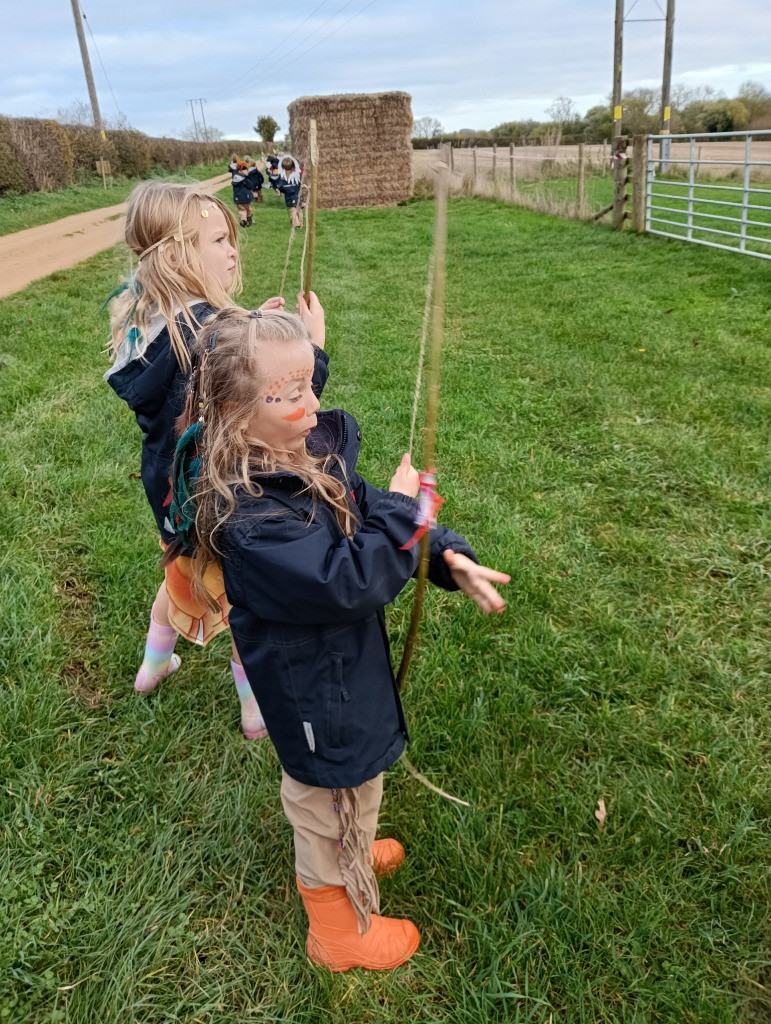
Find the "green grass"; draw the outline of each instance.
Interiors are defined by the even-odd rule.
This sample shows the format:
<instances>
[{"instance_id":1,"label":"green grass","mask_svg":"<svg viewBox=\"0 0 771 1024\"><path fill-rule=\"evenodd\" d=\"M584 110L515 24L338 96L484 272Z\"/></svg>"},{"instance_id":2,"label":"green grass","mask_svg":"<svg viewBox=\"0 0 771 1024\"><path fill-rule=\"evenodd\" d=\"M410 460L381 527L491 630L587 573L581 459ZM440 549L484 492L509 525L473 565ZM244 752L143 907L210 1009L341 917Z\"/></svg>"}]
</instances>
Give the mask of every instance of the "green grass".
<instances>
[{"instance_id":1,"label":"green grass","mask_svg":"<svg viewBox=\"0 0 771 1024\"><path fill-rule=\"evenodd\" d=\"M687 180L665 175L665 181L655 180L652 187L652 228L674 235L686 236L690 230L693 239L738 248L740 244L741 223L743 218L742 204L744 200L743 187L732 181L718 181L690 186ZM759 191L749 193L748 203L757 208L747 209L745 231L749 238L746 243L750 250L771 257L771 180L759 179L750 185Z\"/></svg>"},{"instance_id":2,"label":"green grass","mask_svg":"<svg viewBox=\"0 0 771 1024\"><path fill-rule=\"evenodd\" d=\"M565 177L547 177L537 180L522 179L517 182L517 189L520 194L529 199L542 196L560 203L575 204L577 197L577 179L575 174ZM604 176L596 174L586 176L584 186L585 206L588 211L598 211L613 201L613 175L609 173Z\"/></svg>"},{"instance_id":3,"label":"green grass","mask_svg":"<svg viewBox=\"0 0 771 1024\"><path fill-rule=\"evenodd\" d=\"M138 479L140 438L131 417L101 381L106 324L96 310L125 264L120 251L104 253L0 303L0 399L3 478L1 678L0 1018L24 1024L291 1022L345 1024L532 1022L539 1024L764 1024L771 1013L768 938L769 429L769 266L760 261L474 200L451 202L445 349L438 453L444 520L468 535L483 560L513 573L507 614L488 620L457 595L430 592L419 650L404 696L412 733L411 761L438 784L472 802L466 811L436 798L396 767L388 774L381 830L406 844L408 864L382 887L384 911L415 919L424 939L412 964L393 973L329 976L304 958L304 919L293 884L291 837L278 800L279 765L270 746L241 740L225 637L203 652L185 646L181 671L148 700L131 691L157 580L158 542ZM328 310L332 374L324 401L355 411L364 429L363 470L384 484L406 445L432 221L430 203L401 208L320 213L314 283ZM256 303L278 288L288 232L287 214L269 196L244 237L245 305ZM411 604L408 591L388 615L397 655ZM297 290L300 247L295 247L288 291ZM601 797L609 810L603 830L593 814Z\"/></svg>"},{"instance_id":4,"label":"green grass","mask_svg":"<svg viewBox=\"0 0 771 1024\"><path fill-rule=\"evenodd\" d=\"M105 189L100 178L94 177L88 184L74 185L55 192L38 192L26 194L7 194L0 197L0 235L2 235L51 222L67 216L122 203L140 179L118 179L109 187ZM205 180L216 176L226 170L222 163L189 167L176 173L158 172L158 177L164 180L185 181Z\"/></svg>"}]
</instances>

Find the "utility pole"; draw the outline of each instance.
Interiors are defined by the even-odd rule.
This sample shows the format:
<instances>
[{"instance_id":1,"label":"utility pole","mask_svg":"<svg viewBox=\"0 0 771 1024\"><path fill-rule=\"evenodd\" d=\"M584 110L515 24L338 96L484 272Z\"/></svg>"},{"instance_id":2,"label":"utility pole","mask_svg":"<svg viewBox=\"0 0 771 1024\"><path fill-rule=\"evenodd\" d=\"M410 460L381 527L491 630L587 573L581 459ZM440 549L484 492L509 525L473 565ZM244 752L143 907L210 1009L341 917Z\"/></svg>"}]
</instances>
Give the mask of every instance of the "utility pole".
<instances>
[{"instance_id":1,"label":"utility pole","mask_svg":"<svg viewBox=\"0 0 771 1024\"><path fill-rule=\"evenodd\" d=\"M196 120L194 106L195 100L193 99L186 100L186 104L190 105L193 119L193 123L196 141L199 141L199 137L198 126Z\"/></svg>"},{"instance_id":2,"label":"utility pole","mask_svg":"<svg viewBox=\"0 0 771 1024\"><path fill-rule=\"evenodd\" d=\"M662 128L661 135L670 136L671 105L671 79L675 10L675 0L667 0L664 59L663 66L661 111ZM671 151L671 139L662 139L660 148L661 170L666 170Z\"/></svg>"},{"instance_id":3,"label":"utility pole","mask_svg":"<svg viewBox=\"0 0 771 1024\"><path fill-rule=\"evenodd\" d=\"M79 6L79 0L71 0L71 3L81 54L92 110L94 125L104 140L105 137L89 56L82 24L82 17Z\"/></svg>"},{"instance_id":4,"label":"utility pole","mask_svg":"<svg viewBox=\"0 0 771 1024\"><path fill-rule=\"evenodd\" d=\"M612 103L613 107L613 141L621 135L622 125L622 74L624 10L625 0L616 0L615 11L614 58Z\"/></svg>"},{"instance_id":5,"label":"utility pole","mask_svg":"<svg viewBox=\"0 0 771 1024\"><path fill-rule=\"evenodd\" d=\"M207 102L205 98L199 98L198 100L201 112L201 117L203 125L203 139L206 143L209 141L208 137L208 133L206 125L203 107L203 104Z\"/></svg>"}]
</instances>

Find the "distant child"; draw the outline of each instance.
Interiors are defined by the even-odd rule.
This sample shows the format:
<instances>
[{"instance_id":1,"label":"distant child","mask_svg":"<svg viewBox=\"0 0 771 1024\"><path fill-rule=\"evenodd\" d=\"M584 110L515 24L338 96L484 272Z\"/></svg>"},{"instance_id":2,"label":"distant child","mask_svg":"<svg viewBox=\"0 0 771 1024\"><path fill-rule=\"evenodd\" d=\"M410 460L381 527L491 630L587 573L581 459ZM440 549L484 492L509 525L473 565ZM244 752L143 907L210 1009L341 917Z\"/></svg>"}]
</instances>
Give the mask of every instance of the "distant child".
<instances>
[{"instance_id":1,"label":"distant child","mask_svg":"<svg viewBox=\"0 0 771 1024\"><path fill-rule=\"evenodd\" d=\"M403 847L391 838L374 842L384 771L400 757L408 735L389 657L383 606L394 600L417 570L419 546L405 547L414 536L419 480L405 454L386 492L367 482L356 470L361 434L355 420L341 409L322 413L313 387L314 351L303 320L289 313L228 309L207 322L194 347L193 384L179 428L188 427L179 442L174 472L176 517L184 538L195 531L194 586L205 597L206 575L221 563L235 643L283 767L281 793L285 812L294 829L297 883L309 920L307 953L314 962L337 972L359 967L380 970L396 967L414 954L421 937L411 921L380 917L377 875L391 872L405 859ZM506 606L492 584L508 583L509 576L479 565L466 540L445 527L431 531L430 579L447 590L462 589L486 612L501 612Z\"/></svg>"},{"instance_id":2,"label":"distant child","mask_svg":"<svg viewBox=\"0 0 771 1024\"><path fill-rule=\"evenodd\" d=\"M258 167L256 161L250 159L249 164L249 176L253 181L253 193L255 203L263 203L262 189L265 179Z\"/></svg>"},{"instance_id":3,"label":"distant child","mask_svg":"<svg viewBox=\"0 0 771 1024\"><path fill-rule=\"evenodd\" d=\"M251 208L254 199L253 191L262 187L264 179L253 160L239 160L236 154L232 154L229 169L232 178L233 196L234 203L238 211L241 227L248 227L254 223Z\"/></svg>"},{"instance_id":4,"label":"distant child","mask_svg":"<svg viewBox=\"0 0 771 1024\"><path fill-rule=\"evenodd\" d=\"M278 155L270 155L266 161L266 172L269 188L278 191L278 186L281 176L279 164L280 162Z\"/></svg>"},{"instance_id":5,"label":"distant child","mask_svg":"<svg viewBox=\"0 0 771 1024\"><path fill-rule=\"evenodd\" d=\"M190 369L190 345L207 317L233 303L232 295L241 288L241 275L234 218L220 200L192 186L147 181L137 186L129 197L125 231L126 242L140 260L135 274L121 286L111 304L113 366L104 377L135 414L142 433L141 478L160 533L162 548L176 541L169 515L171 469L176 441L175 422L183 408ZM182 557L169 564L153 605L144 658L134 683L137 692L154 691L160 680L178 668L180 659L173 653L178 634L202 646L228 626L228 605L219 571L213 568L205 581L218 606L216 612L195 598L191 588L190 558ZM314 294L309 307L298 298L298 306L316 344L314 351L314 384L320 392L328 374L324 343L324 313ZM250 739L265 735L264 723L234 648L232 669L240 700L243 735ZM284 300L273 298L263 308L281 308Z\"/></svg>"},{"instance_id":6,"label":"distant child","mask_svg":"<svg viewBox=\"0 0 771 1024\"><path fill-rule=\"evenodd\" d=\"M288 154L281 159L281 173L276 187L284 196L286 206L290 212L291 226L296 229L303 227L303 212L300 204L301 192L301 169L295 158Z\"/></svg>"}]
</instances>

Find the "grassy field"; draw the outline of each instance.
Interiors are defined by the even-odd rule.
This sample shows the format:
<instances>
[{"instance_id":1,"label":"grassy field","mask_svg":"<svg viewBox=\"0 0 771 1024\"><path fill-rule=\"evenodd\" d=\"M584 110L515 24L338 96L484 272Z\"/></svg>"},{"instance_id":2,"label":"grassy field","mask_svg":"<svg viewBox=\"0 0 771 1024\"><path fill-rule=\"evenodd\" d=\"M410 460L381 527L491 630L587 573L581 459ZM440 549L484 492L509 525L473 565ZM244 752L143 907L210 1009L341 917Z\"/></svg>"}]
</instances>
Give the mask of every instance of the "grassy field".
<instances>
[{"instance_id":1,"label":"grassy field","mask_svg":"<svg viewBox=\"0 0 771 1024\"><path fill-rule=\"evenodd\" d=\"M765 1024L771 1015L768 910L770 465L770 266L755 260L475 200L454 200L450 208L447 323L438 454L444 521L467 534L483 560L513 573L506 615L487 620L458 595L430 592L422 640L404 696L416 768L472 805L462 810L430 794L396 766L388 775L380 831L404 841L408 864L382 887L384 911L416 920L424 938L411 965L389 974L327 975L304 958L304 919L294 886L291 836L278 800L279 765L269 744L242 740L224 637L204 652L180 645L183 668L147 700L131 691L157 576L158 542L139 482L139 430L102 380L106 322L98 306L128 262L121 251L108 252L0 302L0 407L2 418L1 704L0 1019L20 1024L316 1023ZM400 209L327 212L319 216L315 285L327 308L332 375L324 401L356 412L364 433L363 470L385 484L407 441L432 219L432 205L416 201ZM244 237L247 306L276 292L289 231L286 213L269 197ZM388 614L397 655L410 607L409 590ZM289 280L296 291L300 251L296 245Z\"/></svg>"},{"instance_id":2,"label":"grassy field","mask_svg":"<svg viewBox=\"0 0 771 1024\"><path fill-rule=\"evenodd\" d=\"M728 180L708 184L697 183L690 187L686 179L681 180L667 176L665 181L655 180L651 190L651 222L654 229L681 236L691 235L696 240L739 248L743 221L747 249L771 257L771 191L768 180L754 182L751 187L759 190L748 194L748 208L743 211L744 195L742 185Z\"/></svg>"},{"instance_id":3,"label":"grassy field","mask_svg":"<svg viewBox=\"0 0 771 1024\"><path fill-rule=\"evenodd\" d=\"M55 192L38 192L20 195L11 194L0 197L0 236L51 222L67 216L122 203L139 179L119 179L111 186L105 189L100 178L95 178L88 184L70 186ZM226 169L222 163L189 167L175 174L160 171L159 176L166 180L204 180L214 177Z\"/></svg>"}]
</instances>

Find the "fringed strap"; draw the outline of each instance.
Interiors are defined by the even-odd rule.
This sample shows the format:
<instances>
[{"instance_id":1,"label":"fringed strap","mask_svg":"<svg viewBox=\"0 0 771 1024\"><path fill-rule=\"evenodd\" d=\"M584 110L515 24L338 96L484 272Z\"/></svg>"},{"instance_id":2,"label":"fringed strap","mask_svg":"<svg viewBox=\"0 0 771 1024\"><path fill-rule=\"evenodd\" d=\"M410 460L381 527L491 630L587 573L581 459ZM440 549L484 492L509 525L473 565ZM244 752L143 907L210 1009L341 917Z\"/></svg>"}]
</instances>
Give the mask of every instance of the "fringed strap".
<instances>
[{"instance_id":1,"label":"fringed strap","mask_svg":"<svg viewBox=\"0 0 771 1024\"><path fill-rule=\"evenodd\" d=\"M172 471L172 498L169 511L169 519L176 536L183 547L188 547L192 543L195 524L195 509L194 486L200 473L202 461L199 452L199 447L203 439L203 423L199 419L188 428L180 438L176 447Z\"/></svg>"},{"instance_id":2,"label":"fringed strap","mask_svg":"<svg viewBox=\"0 0 771 1024\"><path fill-rule=\"evenodd\" d=\"M356 914L359 933L364 936L370 928L371 914L379 912L379 888L371 863L371 852L366 834L359 825L360 801L358 788L331 789L334 808L340 819L340 836L338 846L338 859L346 891Z\"/></svg>"}]
</instances>

